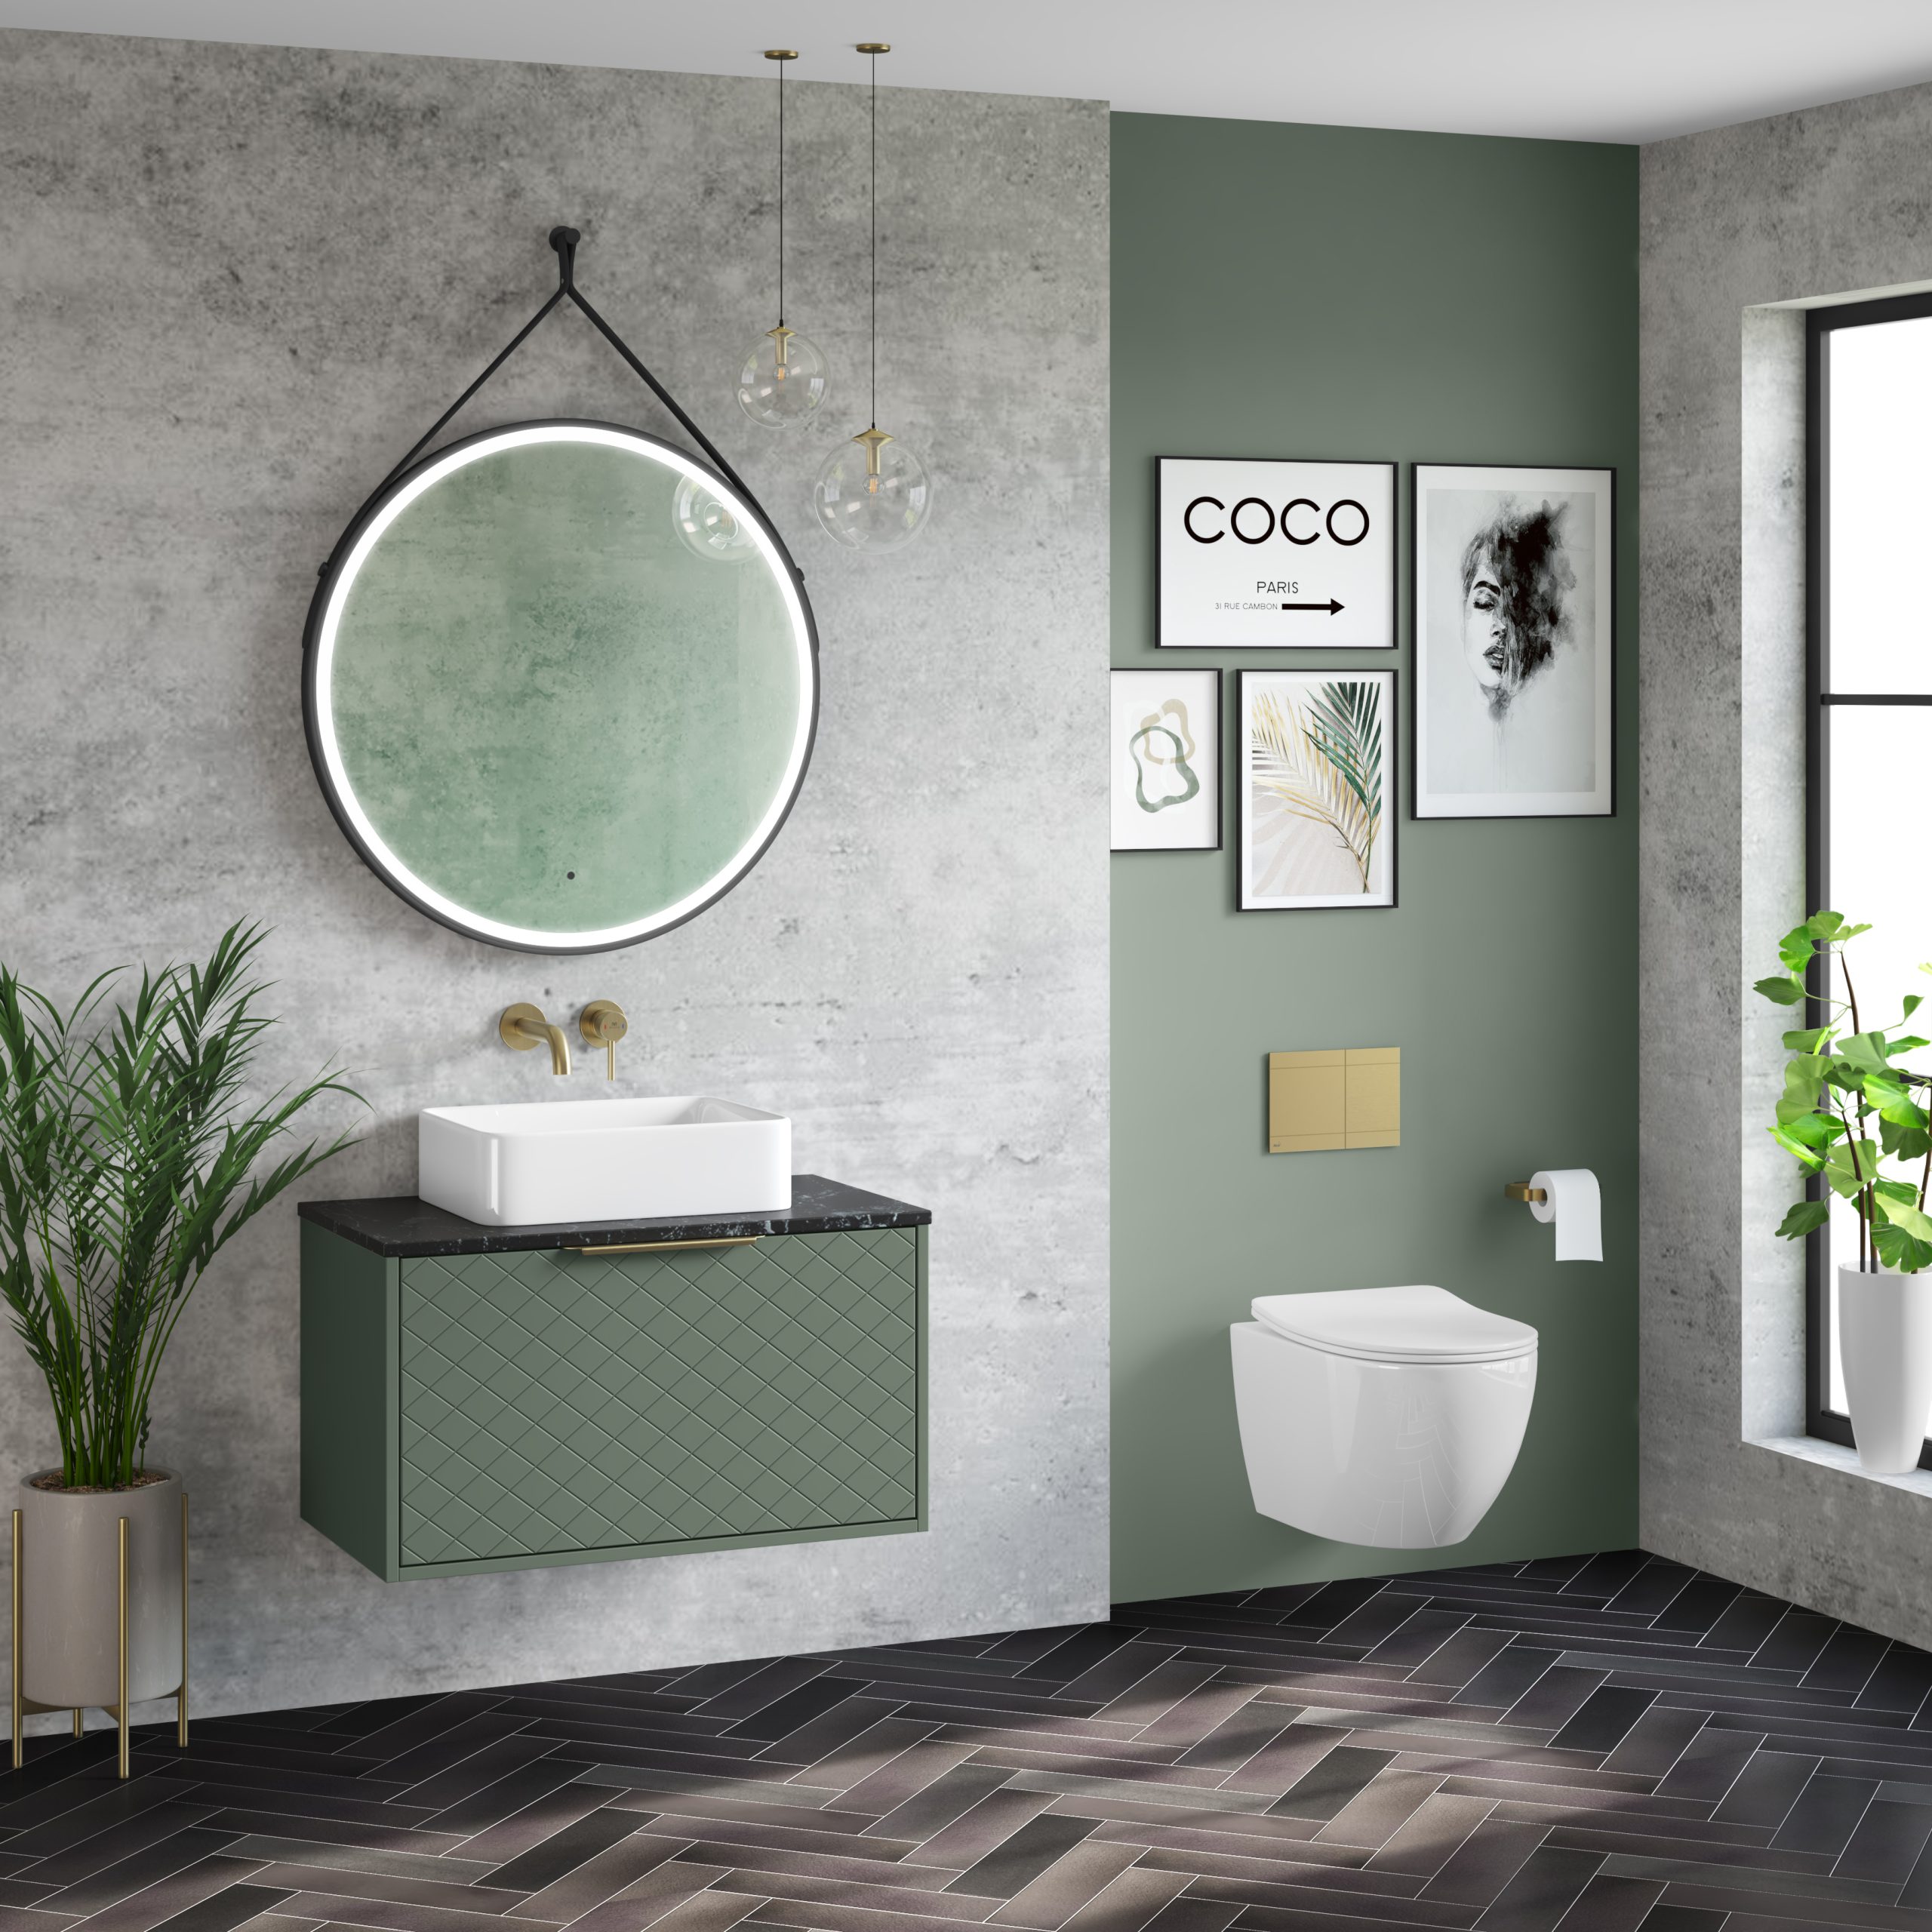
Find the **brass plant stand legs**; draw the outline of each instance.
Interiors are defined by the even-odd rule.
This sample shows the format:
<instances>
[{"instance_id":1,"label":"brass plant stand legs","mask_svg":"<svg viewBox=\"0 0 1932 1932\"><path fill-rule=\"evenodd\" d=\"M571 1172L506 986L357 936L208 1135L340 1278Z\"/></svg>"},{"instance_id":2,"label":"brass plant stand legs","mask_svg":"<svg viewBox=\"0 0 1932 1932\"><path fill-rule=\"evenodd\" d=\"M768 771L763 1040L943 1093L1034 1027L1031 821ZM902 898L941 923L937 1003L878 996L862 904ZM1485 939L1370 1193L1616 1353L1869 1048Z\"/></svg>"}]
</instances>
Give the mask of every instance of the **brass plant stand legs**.
<instances>
[{"instance_id":1,"label":"brass plant stand legs","mask_svg":"<svg viewBox=\"0 0 1932 1932\"><path fill-rule=\"evenodd\" d=\"M22 1669L22 1513L17 1507L12 1512L11 1544L11 1756L13 1769L20 1768L23 1761Z\"/></svg>"},{"instance_id":2,"label":"brass plant stand legs","mask_svg":"<svg viewBox=\"0 0 1932 1932\"><path fill-rule=\"evenodd\" d=\"M181 1674L177 1694L177 1746L184 1751L188 1746L189 1642L188 1499L185 1487L181 1494L181 1548L182 1566L181 1638Z\"/></svg>"},{"instance_id":3,"label":"brass plant stand legs","mask_svg":"<svg viewBox=\"0 0 1932 1932\"><path fill-rule=\"evenodd\" d=\"M65 1707L41 1704L26 1697L22 1689L23 1642L23 1515L16 1507L11 1521L11 1764L17 1770L23 1764L23 1715ZM125 1780L131 1771L131 1703L129 1694L129 1518L118 1518L118 1703L105 1707L116 1721L118 1774ZM177 1746L185 1750L188 1743L188 1645L189 1642L188 1498L184 1489L181 1498L182 1597L181 1607L181 1676L176 1691ZM72 1735L78 1739L84 1734L84 1711L72 1709Z\"/></svg>"}]
</instances>

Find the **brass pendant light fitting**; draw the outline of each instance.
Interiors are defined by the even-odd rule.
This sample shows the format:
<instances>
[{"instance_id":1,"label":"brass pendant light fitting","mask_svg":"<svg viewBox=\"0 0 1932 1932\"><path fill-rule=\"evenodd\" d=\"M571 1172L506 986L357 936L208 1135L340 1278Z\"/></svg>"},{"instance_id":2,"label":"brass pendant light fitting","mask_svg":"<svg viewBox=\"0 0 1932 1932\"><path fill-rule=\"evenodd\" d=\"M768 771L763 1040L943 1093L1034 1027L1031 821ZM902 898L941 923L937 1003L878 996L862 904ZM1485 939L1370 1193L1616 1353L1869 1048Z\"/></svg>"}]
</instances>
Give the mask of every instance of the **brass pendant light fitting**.
<instances>
[{"instance_id":1,"label":"brass pendant light fitting","mask_svg":"<svg viewBox=\"0 0 1932 1932\"><path fill-rule=\"evenodd\" d=\"M891 51L891 42L857 43L856 51L871 58L869 118L870 335L870 402L869 426L833 451L821 469L814 490L814 509L821 526L833 540L849 548L869 551L895 548L909 540L924 524L931 506L932 486L919 460L877 423L878 195L877 56Z\"/></svg>"},{"instance_id":2,"label":"brass pendant light fitting","mask_svg":"<svg viewBox=\"0 0 1932 1932\"><path fill-rule=\"evenodd\" d=\"M815 345L786 324L784 294L785 237L785 115L783 82L786 66L800 57L796 48L778 48L764 49L764 58L778 63L777 106L777 322L753 346L741 368L736 390L740 405L749 419L768 429L784 429L804 420L822 404L829 386L824 358Z\"/></svg>"}]
</instances>

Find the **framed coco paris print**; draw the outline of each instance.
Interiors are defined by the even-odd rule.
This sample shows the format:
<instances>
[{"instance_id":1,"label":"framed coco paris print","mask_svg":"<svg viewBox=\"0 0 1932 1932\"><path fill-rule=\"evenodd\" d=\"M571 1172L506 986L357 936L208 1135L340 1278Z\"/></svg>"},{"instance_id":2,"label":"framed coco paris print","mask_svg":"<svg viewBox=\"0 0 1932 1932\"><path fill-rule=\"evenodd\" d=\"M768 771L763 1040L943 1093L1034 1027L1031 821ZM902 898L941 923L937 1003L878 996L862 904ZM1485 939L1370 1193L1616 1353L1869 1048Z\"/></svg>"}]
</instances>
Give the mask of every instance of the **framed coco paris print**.
<instances>
[{"instance_id":1,"label":"framed coco paris print","mask_svg":"<svg viewBox=\"0 0 1932 1932\"><path fill-rule=\"evenodd\" d=\"M1394 672L1243 670L1239 683L1241 788L1238 905L1244 910L1392 907L1396 903L1395 825L1396 678Z\"/></svg>"},{"instance_id":2,"label":"framed coco paris print","mask_svg":"<svg viewBox=\"0 0 1932 1932\"><path fill-rule=\"evenodd\" d=\"M1218 851L1222 848L1220 728L1222 674L1219 669L1115 669L1111 674L1111 848L1113 851Z\"/></svg>"},{"instance_id":3,"label":"framed coco paris print","mask_svg":"<svg viewBox=\"0 0 1932 1932\"><path fill-rule=\"evenodd\" d=\"M1397 646L1397 466L1388 462L1161 457L1157 460L1158 644L1168 648L1389 649Z\"/></svg>"},{"instance_id":4,"label":"framed coco paris print","mask_svg":"<svg viewBox=\"0 0 1932 1932\"><path fill-rule=\"evenodd\" d=\"M1417 819L1607 816L1614 814L1614 469L1416 464L1414 471L1414 666L1411 812Z\"/></svg>"}]
</instances>

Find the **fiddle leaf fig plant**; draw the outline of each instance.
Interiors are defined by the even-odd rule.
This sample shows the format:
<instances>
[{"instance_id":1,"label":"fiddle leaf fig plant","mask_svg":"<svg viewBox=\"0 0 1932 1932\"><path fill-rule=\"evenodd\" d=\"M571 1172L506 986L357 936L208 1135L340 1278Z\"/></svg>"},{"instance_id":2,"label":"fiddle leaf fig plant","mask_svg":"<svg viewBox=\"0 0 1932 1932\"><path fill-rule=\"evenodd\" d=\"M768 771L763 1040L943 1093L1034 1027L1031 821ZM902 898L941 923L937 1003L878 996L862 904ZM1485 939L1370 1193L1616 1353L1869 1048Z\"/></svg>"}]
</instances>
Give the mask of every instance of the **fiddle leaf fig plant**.
<instances>
[{"instance_id":1,"label":"fiddle leaf fig plant","mask_svg":"<svg viewBox=\"0 0 1932 1932\"><path fill-rule=\"evenodd\" d=\"M1823 909L1784 936L1778 949L1783 972L1755 982L1755 991L1780 1006L1797 1007L1806 999L1814 961L1823 961L1822 1004L1832 1017L1822 1026L1786 1032L1782 1041L1790 1055L1770 1135L1808 1176L1820 1177L1830 1192L1851 1203L1858 1220L1860 1269L1915 1273L1932 1266L1932 1218L1926 1212L1928 1180L1932 1181L1932 1081L1900 1065L1901 1057L1929 1044L1927 1038L1903 1031L1924 996L1906 995L1900 1019L1892 1026L1866 1027L1844 951L1848 942L1871 929ZM1826 1225L1829 1195L1800 1201L1789 1209L1777 1232L1797 1239ZM1915 1177L1887 1174L1887 1161L1917 1168ZM1833 964L1844 989L1842 999L1831 989Z\"/></svg>"},{"instance_id":2,"label":"fiddle leaf fig plant","mask_svg":"<svg viewBox=\"0 0 1932 1932\"><path fill-rule=\"evenodd\" d=\"M125 1489L140 1478L156 1374L189 1296L223 1246L290 1186L350 1143L347 1135L280 1150L297 1115L325 1094L356 1095L327 1072L298 1087L263 1094L251 1081L255 1050L274 1020L257 1009L263 988L252 963L264 931L237 924L224 934L206 964L143 972L129 1002L109 1005L118 973L102 975L65 1010L0 966L0 1298L51 1395L66 1487Z\"/></svg>"}]
</instances>

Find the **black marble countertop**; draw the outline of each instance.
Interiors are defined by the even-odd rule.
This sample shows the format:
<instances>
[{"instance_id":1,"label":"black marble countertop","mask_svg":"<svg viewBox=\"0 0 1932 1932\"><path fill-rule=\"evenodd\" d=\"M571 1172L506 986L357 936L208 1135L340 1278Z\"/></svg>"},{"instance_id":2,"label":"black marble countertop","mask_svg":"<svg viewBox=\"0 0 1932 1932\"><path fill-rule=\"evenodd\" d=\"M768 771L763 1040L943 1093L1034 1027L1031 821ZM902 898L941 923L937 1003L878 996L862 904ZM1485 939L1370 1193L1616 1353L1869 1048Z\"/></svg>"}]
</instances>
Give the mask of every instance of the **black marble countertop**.
<instances>
[{"instance_id":1,"label":"black marble countertop","mask_svg":"<svg viewBox=\"0 0 1932 1932\"><path fill-rule=\"evenodd\" d=\"M761 1235L805 1234L930 1224L931 1211L813 1174L793 1176L792 1204L788 1211L772 1214L493 1227L472 1222L413 1197L386 1197L348 1201L302 1202L297 1210L301 1218L386 1257L438 1256L675 1241L698 1241Z\"/></svg>"}]
</instances>

